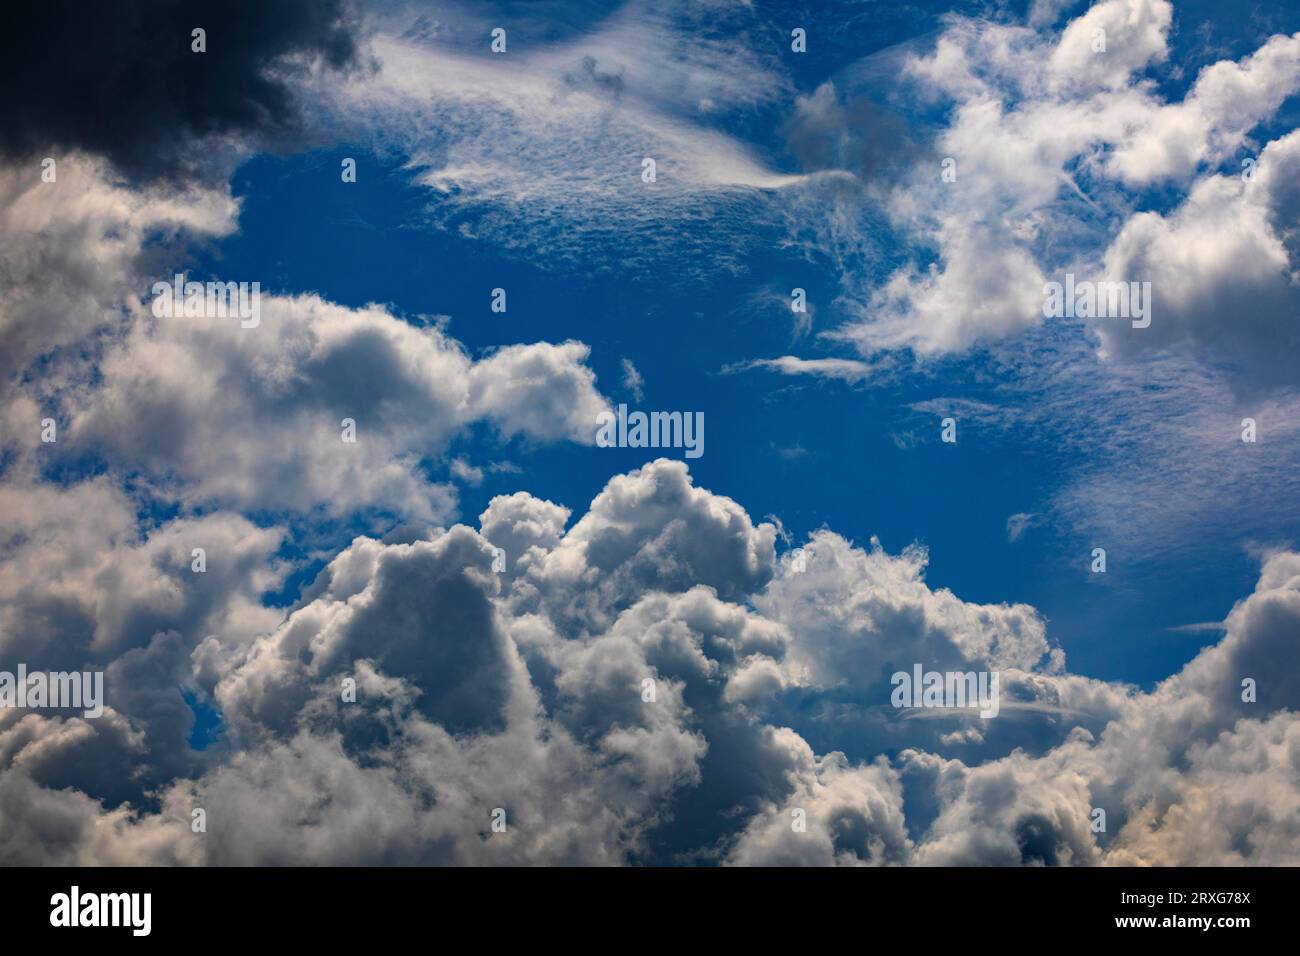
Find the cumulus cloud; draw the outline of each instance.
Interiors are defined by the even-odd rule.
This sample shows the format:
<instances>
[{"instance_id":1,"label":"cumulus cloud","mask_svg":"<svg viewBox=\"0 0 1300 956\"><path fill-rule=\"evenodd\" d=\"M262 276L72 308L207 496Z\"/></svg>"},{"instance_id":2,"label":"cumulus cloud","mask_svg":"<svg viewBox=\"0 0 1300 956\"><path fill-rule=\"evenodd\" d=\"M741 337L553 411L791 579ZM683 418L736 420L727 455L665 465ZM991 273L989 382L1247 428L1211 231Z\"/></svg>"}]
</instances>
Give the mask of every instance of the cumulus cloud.
<instances>
[{"instance_id":1,"label":"cumulus cloud","mask_svg":"<svg viewBox=\"0 0 1300 956\"><path fill-rule=\"evenodd\" d=\"M1197 182L1184 202L1167 214L1139 212L1126 221L1105 255L1104 281L1150 281L1155 312L1150 328L1121 330L1115 322L1097 321L1105 355L1133 359L1157 349L1182 348L1207 365L1225 367L1238 391L1256 394L1272 387L1297 384L1295 356L1300 353L1300 297L1295 279L1300 258L1294 226L1300 197L1290 172L1300 158L1299 130L1266 145L1258 157L1258 168L1249 180L1237 174L1211 176Z\"/></svg>"},{"instance_id":2,"label":"cumulus cloud","mask_svg":"<svg viewBox=\"0 0 1300 956\"><path fill-rule=\"evenodd\" d=\"M1288 821L1278 808L1294 802L1294 774L1277 759L1296 728L1297 685L1285 668L1269 679L1252 676L1291 658L1296 616L1300 611L1296 554L1282 552L1265 561L1255 592L1238 603L1227 619L1227 634L1220 643L1204 650L1180 672L1145 694L1096 738L1081 728L1058 748L1035 759L1019 753L973 768L943 768L963 778L942 806L925 845L919 851L919 863L1067 863L1158 864L1197 859L1219 864L1274 863L1295 859L1295 843L1287 835ZM1240 775L1227 787L1224 802L1208 807L1205 788L1226 779L1225 753L1242 755L1231 767ZM1106 810L1110 837L1092 842L1087 825L1093 808ZM1243 680L1259 681L1259 697L1253 702L1244 701ZM1192 820L1206 825L1197 835L1187 831Z\"/></svg>"},{"instance_id":3,"label":"cumulus cloud","mask_svg":"<svg viewBox=\"0 0 1300 956\"><path fill-rule=\"evenodd\" d=\"M286 568L275 558L283 538L282 528L259 528L242 517L227 513L174 520L152 530L138 527L136 504L109 480L100 478L67 487L0 483L0 512L5 518L6 536L0 544L0 658L9 668L21 661L31 670L105 672L106 717L84 721L77 710L52 714L5 710L0 730L8 760L39 781L58 787L72 786L112 805L198 768L199 761L186 742L194 717L183 692L198 690L190 655L205 637L219 637L235 645L276 624L281 613L262 604L262 594L280 584ZM204 572L194 572L195 548L203 549Z\"/></svg>"},{"instance_id":4,"label":"cumulus cloud","mask_svg":"<svg viewBox=\"0 0 1300 956\"><path fill-rule=\"evenodd\" d=\"M42 181L38 164L0 166L0 317L5 348L0 351L0 388L8 390L12 378L39 357L79 343L97 329L119 329L129 321L127 311L144 291L135 281L162 250L182 240L224 236L234 231L238 206L225 187L155 185L137 190L116 182L103 162L78 153L59 157L53 182Z\"/></svg>"},{"instance_id":5,"label":"cumulus cloud","mask_svg":"<svg viewBox=\"0 0 1300 956\"><path fill-rule=\"evenodd\" d=\"M571 512L567 507L533 497L523 491L514 494L494 497L479 518L481 534L494 546L503 549L508 557L506 574L512 575L517 571L523 571L542 561L558 545Z\"/></svg>"},{"instance_id":6,"label":"cumulus cloud","mask_svg":"<svg viewBox=\"0 0 1300 956\"><path fill-rule=\"evenodd\" d=\"M584 362L589 350L581 343L512 345L476 362L435 326L410 324L375 306L353 310L309 296L264 296L260 325L245 329L234 319L184 318L143 319L100 361L98 382L68 394L68 437L59 449L73 455L92 449L165 480L176 479L180 498L250 508L344 511L368 508L391 509L413 519L436 520L450 513L451 490L430 481L418 462L441 454L455 433L477 421L489 424L505 437L592 442L597 414L606 407ZM355 423L355 442L344 441L345 418Z\"/></svg>"},{"instance_id":7,"label":"cumulus cloud","mask_svg":"<svg viewBox=\"0 0 1300 956\"><path fill-rule=\"evenodd\" d=\"M1060 35L1046 67L1054 85L1117 88L1125 86L1134 72L1165 57L1167 50L1167 34L1172 21L1173 7L1169 0L1104 0L1069 22Z\"/></svg>"},{"instance_id":8,"label":"cumulus cloud","mask_svg":"<svg viewBox=\"0 0 1300 956\"><path fill-rule=\"evenodd\" d=\"M1270 37L1258 50L1239 61L1219 61L1203 69L1183 101L1160 105L1147 119L1142 135L1129 135L1105 161L1111 173L1129 184L1140 185L1167 178L1187 179L1204 164L1237 159L1250 131L1271 117L1300 84L1300 35Z\"/></svg>"},{"instance_id":9,"label":"cumulus cloud","mask_svg":"<svg viewBox=\"0 0 1300 956\"><path fill-rule=\"evenodd\" d=\"M58 793L72 787L80 796L45 807L64 816L68 838L98 840L107 859L134 860L111 848L139 813L157 813L170 782L199 774L223 747L199 753L188 745L196 704L217 689L225 662L278 625L286 612L265 596L279 589L294 562L281 553L303 531L243 517L245 513L328 514L347 520L368 508L390 511L427 528L453 509L451 492L427 476L453 436L474 424L533 442L590 441L597 411L604 408L580 342L516 344L474 360L436 324L406 322L379 308L343 309L314 296L266 296L257 328L241 328L238 319L156 318L144 296L153 279L170 273L183 243L230 233L238 210L227 190L162 181L133 189L117 181L102 160L69 155L50 184L15 167L3 172L5 273L0 279L0 332L4 336L3 477L0 506L5 532L0 542L0 658L38 670L102 670L111 693L103 719L85 720L77 712L6 713L0 728L5 770ZM12 859L73 860L54 844L13 849ZM59 441L46 446L38 438L44 417L56 419ZM341 441L342 418L358 421L357 444ZM107 809L103 820L83 816L94 802ZM14 810L7 822L24 832Z\"/></svg>"},{"instance_id":10,"label":"cumulus cloud","mask_svg":"<svg viewBox=\"0 0 1300 956\"><path fill-rule=\"evenodd\" d=\"M158 183L134 190L116 181L102 161L74 157L64 161L54 183L11 167L0 173L0 188L11 198L0 215L0 243L8 265L0 276L0 331L6 343L0 365L6 402L0 421L0 444L29 478L43 467L106 455L117 467L148 476L156 492L191 504L346 513L364 509L398 511L415 520L443 520L455 508L452 488L430 480L425 462L441 455L455 435L479 422L509 440L594 442L596 415L607 407L585 362L590 349L580 342L514 344L475 360L435 322L407 321L376 305L349 310L312 295L261 295L259 323L246 329L238 318L155 317L149 289L161 275L169 281L186 244L232 233L239 208L226 189ZM57 421L61 441L42 446L39 425L46 416ZM356 422L356 443L341 441L345 418ZM37 362L43 373L24 381L23 373Z\"/></svg>"},{"instance_id":11,"label":"cumulus cloud","mask_svg":"<svg viewBox=\"0 0 1300 956\"><path fill-rule=\"evenodd\" d=\"M558 618L578 627L601 627L648 589L686 589L699 584L714 588L723 600L737 600L761 586L773 573L775 529L770 523L755 524L737 503L693 486L685 463L661 460L649 467L613 478L584 515L527 578L528 594Z\"/></svg>"},{"instance_id":12,"label":"cumulus cloud","mask_svg":"<svg viewBox=\"0 0 1300 956\"><path fill-rule=\"evenodd\" d=\"M800 767L791 775L796 785L783 806L773 806L752 818L726 860L733 865L800 866L864 865L895 865L907 862L912 849L905 825L901 783L897 773L883 758L873 763L853 766L837 751L819 759L804 747ZM803 829L796 830L796 819Z\"/></svg>"},{"instance_id":13,"label":"cumulus cloud","mask_svg":"<svg viewBox=\"0 0 1300 956\"><path fill-rule=\"evenodd\" d=\"M1131 281L1160 280L1164 328L1144 337L1099 326L1104 358L1183 346L1197 359L1264 388L1296 384L1279 366L1295 352L1288 287L1295 266L1276 220L1286 199L1282 179L1260 175L1248 193L1231 176L1214 175L1227 162L1235 175L1249 138L1300 86L1300 36L1275 36L1239 61L1219 61L1203 68L1182 101L1165 101L1144 73L1165 60L1173 10L1168 0L1104 0L1057 29L1051 25L1058 5L1036 6L1031 27L954 16L928 51L904 55L902 71L919 102L941 102L948 111L933 140L933 161L919 162L883 200L894 229L915 254L881 281L845 276L857 316L837 334L867 355L902 349L929 360L1023 334L1043 323L1044 283L1069 271ZM1170 213L1132 211L1151 204L1146 190L1159 184L1187 197ZM1277 167L1289 148L1282 140L1270 145Z\"/></svg>"},{"instance_id":14,"label":"cumulus cloud","mask_svg":"<svg viewBox=\"0 0 1300 956\"><path fill-rule=\"evenodd\" d=\"M127 704L93 729L74 719L24 717L0 727L0 856L16 861L192 863L596 863L715 861L743 865L1294 863L1296 842L1286 817L1294 802L1296 676L1281 670L1300 622L1300 555L1281 551L1265 561L1257 587L1228 616L1224 638L1149 692L1069 674L1032 607L971 604L923 582L924 552L863 550L829 531L813 536L805 569L772 555L773 528L754 524L734 502L693 486L682 463L662 460L614 479L571 526L567 509L523 493L493 498L476 529L460 525L400 544L360 536L331 560L295 606L235 630L171 613L172 637L134 644L214 697L230 730L221 751L153 783L154 799L95 790L107 768L75 766L93 733L121 770L149 764L150 715L115 683L109 704ZM1003 712L989 721L955 713L924 721L899 719L879 678L902 661L940 669L998 669L1005 675ZM849 751L820 742L874 710L876 738ZM189 832L189 809L200 805L208 813L208 833ZM512 553L511 573L492 571L494 546ZM1107 810L1108 832L1092 831L1093 808ZM1244 677L1258 681L1257 702L1241 700ZM505 811L506 830L491 827L496 810ZM911 731L890 741L888 723Z\"/></svg>"}]
</instances>

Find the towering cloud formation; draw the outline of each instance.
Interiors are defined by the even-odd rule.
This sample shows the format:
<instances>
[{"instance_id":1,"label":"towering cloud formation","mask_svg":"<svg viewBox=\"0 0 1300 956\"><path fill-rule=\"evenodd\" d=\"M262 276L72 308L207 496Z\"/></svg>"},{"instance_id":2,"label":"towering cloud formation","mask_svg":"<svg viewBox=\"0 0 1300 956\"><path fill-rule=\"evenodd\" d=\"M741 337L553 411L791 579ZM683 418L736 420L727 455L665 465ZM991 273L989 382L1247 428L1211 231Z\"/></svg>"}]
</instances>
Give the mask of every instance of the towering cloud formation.
<instances>
[{"instance_id":1,"label":"towering cloud formation","mask_svg":"<svg viewBox=\"0 0 1300 956\"><path fill-rule=\"evenodd\" d=\"M24 651L47 662L115 658L108 675L112 719L93 725L72 715L5 715L0 741L4 861L586 863L710 860L747 864L1297 862L1293 808L1298 675L1277 668L1293 654L1300 613L1300 554L1280 553L1266 560L1257 589L1228 616L1226 637L1149 693L1069 675L1032 608L971 605L922 581L923 554L864 551L828 531L815 537L807 571L774 557L771 525L755 525L735 503L693 486L682 463L662 460L611 481L582 518L562 532L566 510L522 493L493 500L477 530L460 525L399 544L360 537L332 560L296 607L251 639L235 596L195 613L198 594L154 606L140 624L53 655L47 640ZM948 712L920 721L888 708L888 670L912 658L942 667L999 669L1009 680L997 719ZM172 674L215 700L230 730L219 752L198 755L167 739L163 710L142 693L151 672ZM523 553L512 575L493 573L491 535ZM849 727L858 753L813 745ZM170 525L144 546L159 553L189 529ZM208 833L189 832L193 807L207 810ZM1109 831L1091 832L1093 808L1107 811ZM1257 702L1242 702L1242 679L1258 681ZM505 810L505 831L491 829L496 809ZM355 680L355 703L340 690Z\"/></svg>"}]
</instances>

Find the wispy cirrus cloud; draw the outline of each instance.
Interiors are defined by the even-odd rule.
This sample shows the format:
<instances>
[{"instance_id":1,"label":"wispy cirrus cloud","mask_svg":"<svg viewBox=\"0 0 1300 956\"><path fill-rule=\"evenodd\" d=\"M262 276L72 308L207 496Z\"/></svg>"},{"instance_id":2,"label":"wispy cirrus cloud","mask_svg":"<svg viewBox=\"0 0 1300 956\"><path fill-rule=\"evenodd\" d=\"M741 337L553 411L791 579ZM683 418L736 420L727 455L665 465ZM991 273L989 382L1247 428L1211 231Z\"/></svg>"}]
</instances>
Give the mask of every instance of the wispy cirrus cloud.
<instances>
[{"instance_id":1,"label":"wispy cirrus cloud","mask_svg":"<svg viewBox=\"0 0 1300 956\"><path fill-rule=\"evenodd\" d=\"M865 381L872 377L876 370L872 364L858 360L838 358L817 358L811 359L788 355L770 359L756 359L729 365L724 368L725 372L732 373L750 369L766 369L786 375L809 375L839 380L851 383Z\"/></svg>"},{"instance_id":2,"label":"wispy cirrus cloud","mask_svg":"<svg viewBox=\"0 0 1300 956\"><path fill-rule=\"evenodd\" d=\"M686 243L707 245L709 262L727 262L757 217L776 221L766 194L805 181L808 177L771 169L745 141L726 132L724 122L787 95L788 79L776 60L747 43L752 14L721 8L698 16L675 4L628 4L576 36L546 44L529 43L523 35L511 41L509 18L498 24L459 12L437 35L411 34L401 19L388 20L368 43L377 70L320 90L344 122L404 153L417 178L435 196L428 212L435 222L495 244L539 254L556 266L618 235L621 269ZM490 53L490 30L495 26L507 30L506 53ZM654 182L643 178L645 158L655 161ZM702 222L707 217L709 233L682 227Z\"/></svg>"}]
</instances>

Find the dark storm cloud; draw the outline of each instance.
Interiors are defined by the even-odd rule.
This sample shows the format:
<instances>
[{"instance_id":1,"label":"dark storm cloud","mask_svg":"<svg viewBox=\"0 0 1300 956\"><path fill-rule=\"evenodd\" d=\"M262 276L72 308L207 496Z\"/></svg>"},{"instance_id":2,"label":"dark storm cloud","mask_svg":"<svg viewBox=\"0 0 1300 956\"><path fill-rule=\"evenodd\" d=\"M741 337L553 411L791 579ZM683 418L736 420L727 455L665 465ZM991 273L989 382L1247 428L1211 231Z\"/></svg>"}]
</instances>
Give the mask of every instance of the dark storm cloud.
<instances>
[{"instance_id":1,"label":"dark storm cloud","mask_svg":"<svg viewBox=\"0 0 1300 956\"><path fill-rule=\"evenodd\" d=\"M196 141L209 136L234 136L272 144L299 129L299 112L287 77L315 60L339 70L356 62L353 21L345 0L139 0L123 4L45 0L11 7L0 42L0 151L11 157L79 149L107 157L126 175L143 180L192 176L199 171L204 151L195 149ZM196 27L206 30L206 53L193 53L191 34Z\"/></svg>"}]
</instances>

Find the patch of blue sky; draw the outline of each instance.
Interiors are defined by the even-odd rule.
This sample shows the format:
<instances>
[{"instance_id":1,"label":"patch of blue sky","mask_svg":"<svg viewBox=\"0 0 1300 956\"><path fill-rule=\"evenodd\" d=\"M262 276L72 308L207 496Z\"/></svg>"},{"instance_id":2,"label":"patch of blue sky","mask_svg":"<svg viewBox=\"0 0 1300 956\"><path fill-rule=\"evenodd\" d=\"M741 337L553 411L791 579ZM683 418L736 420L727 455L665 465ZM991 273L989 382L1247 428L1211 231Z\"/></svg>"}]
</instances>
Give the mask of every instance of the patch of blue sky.
<instances>
[{"instance_id":1,"label":"patch of blue sky","mask_svg":"<svg viewBox=\"0 0 1300 956\"><path fill-rule=\"evenodd\" d=\"M843 262L793 244L780 215L755 218L742 249L722 248L716 219L733 211L704 199L698 216L672 223L666 242L556 220L552 230L574 230L583 255L560 261L452 228L435 228L442 196L414 183L402 157L356 144L285 158L258 156L236 173L232 187L243 202L240 230L203 254L195 266L282 292L314 292L346 306L382 302L404 317L448 315L447 331L476 356L510 343L578 339L590 345L599 388L611 401L645 409L705 412L705 455L689 464L698 484L734 498L757 519L775 514L797 542L824 526L863 544L874 534L892 552L918 541L930 548L929 581L974 601L1024 601L1040 609L1076 673L1146 684L1172 673L1215 634L1168 631L1179 624L1220 619L1253 582L1258 568L1247 533L1211 542L1188 541L1172 558L1112 549L1107 577L1089 575L1091 540L1087 528L1053 513L1053 498L1093 464L1098 445L1067 433L1088 420L1150 414L1131 402L1086 410L1086 393L1046 415L1032 379L1045 376L1056 332L1045 330L994 354L980 349L931 369L851 382L727 369L740 362L783 355L854 357L817 337L855 316L845 308ZM609 478L656 456L654 450L504 442L480 424L424 464L434 480L449 480L444 463L458 456L484 471L481 484L459 484L460 518L471 524L493 495L524 490L581 511ZM855 19L816 5L762 21L805 23L824 53L791 63L791 76L802 95L843 70L922 143L939 114L902 115L900 103L850 69L862 56L932 32L940 25L938 4L894 9L885 20ZM1215 18L1214 43L1203 40L1181 5L1173 40L1179 61L1196 63L1200 43L1205 61L1247 53L1281 23L1252 26L1225 12ZM786 133L741 114L730 130L778 169L796 170ZM864 234L874 237L871 281L905 260L925 262L931 250L900 248L877 213L864 207ZM937 441L944 400L986 403L994 413L960 421L957 445ZM345 541L361 526L299 527L305 556L315 535ZM321 566L309 560L268 603L287 603ZM805 288L816 311L804 330L787 304L794 286ZM621 384L624 358L632 361L646 383L639 403ZM1180 194L1161 186L1142 196L1147 208L1170 209ZM1046 514L1013 542L1006 533L1009 515ZM338 166L345 155L358 159L358 182L342 186ZM1296 518L1279 515L1274 530L1279 539L1300 534ZM1177 97L1195 77L1161 79L1161 91ZM490 311L491 290L508 292L507 313ZM718 251L718 262L682 261L684 249L696 257ZM636 249L637 269L624 268L636 241L653 245ZM774 212L780 200L770 196L754 200ZM459 208L443 225L474 215ZM1016 413L1027 412L1036 424L1017 424Z\"/></svg>"}]
</instances>

